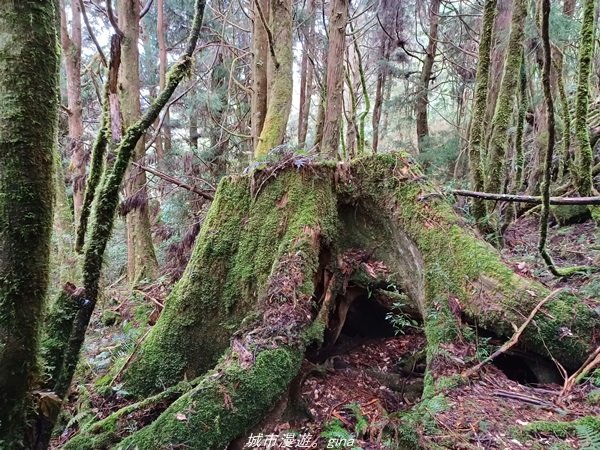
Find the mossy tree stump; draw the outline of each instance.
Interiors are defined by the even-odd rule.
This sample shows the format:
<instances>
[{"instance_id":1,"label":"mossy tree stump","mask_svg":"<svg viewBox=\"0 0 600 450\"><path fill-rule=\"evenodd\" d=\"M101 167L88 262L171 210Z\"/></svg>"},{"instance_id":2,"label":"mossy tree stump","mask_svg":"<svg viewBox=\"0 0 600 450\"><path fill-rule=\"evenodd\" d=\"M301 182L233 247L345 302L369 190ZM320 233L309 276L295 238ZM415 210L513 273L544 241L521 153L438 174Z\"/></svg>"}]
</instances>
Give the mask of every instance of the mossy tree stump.
<instances>
[{"instance_id":1,"label":"mossy tree stump","mask_svg":"<svg viewBox=\"0 0 600 450\"><path fill-rule=\"evenodd\" d=\"M398 153L361 158L349 163L315 162L301 156L288 158L287 163L276 163L249 175L225 179L221 183L184 276L167 300L164 312L125 374L126 389L145 397L138 408L154 407L175 389L180 396L149 425L129 435L124 431L128 415L119 412L83 431L66 445L67 449L129 448L152 449L181 444L194 448L219 449L255 426L280 398L297 375L307 349L322 346L324 337L337 336L347 309L345 292L349 284L368 288L394 285L409 298L409 309L423 321L428 344L424 397L431 396L448 381L452 345L469 323L505 339L549 292L544 286L513 273L492 247L480 239L453 211L449 203L423 177L418 167ZM548 302L518 342L522 350L553 357L567 368L578 367L598 343L600 329L594 308L572 295L561 293ZM192 380L184 390L180 388L183 379Z\"/></svg>"}]
</instances>

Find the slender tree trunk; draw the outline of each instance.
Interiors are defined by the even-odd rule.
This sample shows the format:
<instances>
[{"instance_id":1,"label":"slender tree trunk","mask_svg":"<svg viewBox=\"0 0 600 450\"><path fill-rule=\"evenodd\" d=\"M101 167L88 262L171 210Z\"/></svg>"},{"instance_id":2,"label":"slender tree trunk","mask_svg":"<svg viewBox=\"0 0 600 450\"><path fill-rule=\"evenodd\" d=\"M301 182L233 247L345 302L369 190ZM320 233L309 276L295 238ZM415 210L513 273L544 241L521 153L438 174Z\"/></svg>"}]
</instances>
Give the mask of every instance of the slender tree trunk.
<instances>
[{"instance_id":1,"label":"slender tree trunk","mask_svg":"<svg viewBox=\"0 0 600 450\"><path fill-rule=\"evenodd\" d=\"M166 84L166 76L168 68L167 34L168 24L165 15L165 0L157 0L157 37L159 49L159 89L163 90ZM171 126L169 109L164 114L163 124L160 134L160 140L159 151L157 155L159 163L162 161L165 155L169 154L171 147Z\"/></svg>"},{"instance_id":2,"label":"slender tree trunk","mask_svg":"<svg viewBox=\"0 0 600 450\"><path fill-rule=\"evenodd\" d=\"M441 0L431 0L429 8L429 28L428 37L429 41L421 72L416 104L415 108L416 116L416 126L418 147L419 153L424 150L424 141L429 137L428 116L428 101L429 85L432 75L437 49L437 39L439 23L439 12Z\"/></svg>"},{"instance_id":3,"label":"slender tree trunk","mask_svg":"<svg viewBox=\"0 0 600 450\"><path fill-rule=\"evenodd\" d=\"M308 15L303 32L303 51L301 63L300 98L299 109L298 132L298 143L301 148L305 146L308 128L308 124L313 88L313 74L314 70L313 65L309 60L310 55L314 50L314 46L315 0L309 0L306 14Z\"/></svg>"},{"instance_id":4,"label":"slender tree trunk","mask_svg":"<svg viewBox=\"0 0 600 450\"><path fill-rule=\"evenodd\" d=\"M269 21L269 0L252 0L253 4L253 21L252 44L253 53L252 68L253 85L251 103L251 124L253 144L253 149L257 149L260 134L263 128L267 110L268 88L267 67L269 56L269 45L267 33L263 19L267 24ZM261 11L264 17L261 19Z\"/></svg>"},{"instance_id":5,"label":"slender tree trunk","mask_svg":"<svg viewBox=\"0 0 600 450\"><path fill-rule=\"evenodd\" d=\"M587 121L589 112L591 71L595 42L595 28L597 4L596 0L585 0L583 4L583 18L579 48L578 77L578 83L576 97L575 124L578 145L576 179L576 186L580 196L590 196L593 189L592 173L593 159L593 154Z\"/></svg>"},{"instance_id":6,"label":"slender tree trunk","mask_svg":"<svg viewBox=\"0 0 600 450\"><path fill-rule=\"evenodd\" d=\"M70 0L70 8L72 15L70 31L67 23L65 2L61 0L61 37L62 53L65 66L67 89L68 113L68 147L71 160L70 167L70 175L73 192L73 201L75 224L79 223L79 219L83 205L86 171L85 149L83 143L83 129L81 87L81 67L82 31L80 3L76 0Z\"/></svg>"},{"instance_id":7,"label":"slender tree trunk","mask_svg":"<svg viewBox=\"0 0 600 450\"><path fill-rule=\"evenodd\" d=\"M128 279L130 283L134 284L143 279L157 277L158 267L153 245L150 224L145 172L134 166L129 173L130 179L125 188L126 195L128 254ZM140 93L139 50L138 51L140 5L138 1L119 0L118 5L119 26L125 35L122 44L122 63L120 67L119 78L120 101L123 118L123 126L127 128L138 120L141 114ZM140 139L135 148L134 161L142 160L145 155L145 146L144 139Z\"/></svg>"},{"instance_id":8,"label":"slender tree trunk","mask_svg":"<svg viewBox=\"0 0 600 450\"><path fill-rule=\"evenodd\" d=\"M357 115L358 101L356 93L356 88L358 84L358 77L354 62L351 57L350 49L346 47L346 62L344 75L346 80L347 94L344 98L344 113L346 129L342 136L345 134L345 140L341 141L342 151L342 159L353 159L357 154L357 142L358 138L357 119Z\"/></svg>"},{"instance_id":9,"label":"slender tree trunk","mask_svg":"<svg viewBox=\"0 0 600 450\"><path fill-rule=\"evenodd\" d=\"M223 56L220 51L215 60L211 74L211 90L214 97L219 99L217 108L209 106L212 119L214 122L210 131L210 156L211 174L215 179L219 179L224 176L227 168L226 154L228 147L228 142L224 137L222 128L225 114L226 94L228 72L223 60Z\"/></svg>"},{"instance_id":10,"label":"slender tree trunk","mask_svg":"<svg viewBox=\"0 0 600 450\"><path fill-rule=\"evenodd\" d=\"M271 0L270 5L270 30L272 34L272 46L267 68L269 92L267 106L267 110L257 147L255 149L255 157L260 157L265 155L273 148L283 143L284 138L292 103L293 77L293 55L292 44L293 38L292 19L293 5L291 0Z\"/></svg>"},{"instance_id":11,"label":"slender tree trunk","mask_svg":"<svg viewBox=\"0 0 600 450\"><path fill-rule=\"evenodd\" d=\"M384 95L388 69L386 65L389 58L390 43L385 32L381 31L379 39L380 42L378 67L375 96L373 109L372 124L372 149L373 153L377 153L379 145L380 136L379 130L381 119Z\"/></svg>"},{"instance_id":12,"label":"slender tree trunk","mask_svg":"<svg viewBox=\"0 0 600 450\"><path fill-rule=\"evenodd\" d=\"M356 75L358 84L362 92L362 102L364 107L360 114L358 114L357 135L357 152L359 156L363 155L365 151L366 135L366 120L371 108L371 104L369 92L367 84L367 77L365 73L365 68L363 62L363 57L357 40L355 38L353 46L356 58ZM354 28L350 23L350 28L353 34L354 32Z\"/></svg>"},{"instance_id":13,"label":"slender tree trunk","mask_svg":"<svg viewBox=\"0 0 600 450\"><path fill-rule=\"evenodd\" d=\"M489 139L490 131L488 128L493 118L499 93L506 56L507 45L510 28L512 13L513 0L496 0L496 11L493 29L493 40L491 44L490 73L489 88L488 92L486 112L483 123L485 143L483 150L487 150L487 139Z\"/></svg>"},{"instance_id":14,"label":"slender tree trunk","mask_svg":"<svg viewBox=\"0 0 600 450\"><path fill-rule=\"evenodd\" d=\"M340 141L341 121L343 106L345 29L348 21L348 0L332 0L330 9L328 30L329 40L327 58L327 87L321 153L327 157L333 159L338 159L338 149Z\"/></svg>"},{"instance_id":15,"label":"slender tree trunk","mask_svg":"<svg viewBox=\"0 0 600 450\"><path fill-rule=\"evenodd\" d=\"M556 62L557 82L561 108L562 133L562 139L561 150L559 158L559 165L557 179L559 183L563 180L566 172L570 170L571 125L571 118L570 103L566 93L565 83L564 56L561 52Z\"/></svg>"},{"instance_id":16,"label":"slender tree trunk","mask_svg":"<svg viewBox=\"0 0 600 450\"><path fill-rule=\"evenodd\" d=\"M506 150L508 146L508 129L510 125L515 100L520 78L519 71L522 56L525 21L527 14L527 0L514 0L513 14L504 70L497 104L492 123L492 134L490 140L488 164L487 170L488 176L486 187L486 192L501 193L504 173Z\"/></svg>"},{"instance_id":17,"label":"slender tree trunk","mask_svg":"<svg viewBox=\"0 0 600 450\"><path fill-rule=\"evenodd\" d=\"M0 2L0 119L0 444L3 449L18 449L32 446L25 437L26 416L33 409L33 401L28 392L36 376L39 329L48 282L51 232L54 200L53 151L57 129L59 70L58 35L58 1L21 0Z\"/></svg>"},{"instance_id":18,"label":"slender tree trunk","mask_svg":"<svg viewBox=\"0 0 600 450\"><path fill-rule=\"evenodd\" d=\"M479 59L477 69L475 94L469 140L469 159L471 176L474 190L482 191L484 187L484 165L482 148L484 140L484 122L490 77L491 48L494 20L496 12L496 0L487 0L485 4L479 49ZM484 202L478 199L473 200L473 214L477 221L481 222L486 212Z\"/></svg>"}]
</instances>

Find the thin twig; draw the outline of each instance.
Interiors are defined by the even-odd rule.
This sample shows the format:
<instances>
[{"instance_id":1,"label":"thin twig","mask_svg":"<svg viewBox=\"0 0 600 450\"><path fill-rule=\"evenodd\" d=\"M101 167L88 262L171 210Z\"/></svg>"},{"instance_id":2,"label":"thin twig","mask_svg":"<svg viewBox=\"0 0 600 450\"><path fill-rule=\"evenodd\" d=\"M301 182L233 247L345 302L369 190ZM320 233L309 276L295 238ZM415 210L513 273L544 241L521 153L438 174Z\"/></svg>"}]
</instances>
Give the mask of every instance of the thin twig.
<instances>
[{"instance_id":1,"label":"thin twig","mask_svg":"<svg viewBox=\"0 0 600 450\"><path fill-rule=\"evenodd\" d=\"M182 188L195 193L199 195L208 200L214 200L214 196L209 192L199 189L160 171L140 164L136 162L132 162L133 165L168 182Z\"/></svg>"},{"instance_id":2,"label":"thin twig","mask_svg":"<svg viewBox=\"0 0 600 450\"><path fill-rule=\"evenodd\" d=\"M542 307L546 303L557 294L563 290L563 288L559 288L550 293L550 294L537 304L535 308L531 312L523 324L518 329L509 340L491 355L475 366L463 372L462 376L467 378L479 371L482 367L510 349L517 343L521 335L537 313Z\"/></svg>"},{"instance_id":3,"label":"thin twig","mask_svg":"<svg viewBox=\"0 0 600 450\"><path fill-rule=\"evenodd\" d=\"M106 67L108 67L107 59L97 39L89 22L83 0L79 0L79 3L84 22L86 26L87 31L95 46L97 50L103 65Z\"/></svg>"}]
</instances>

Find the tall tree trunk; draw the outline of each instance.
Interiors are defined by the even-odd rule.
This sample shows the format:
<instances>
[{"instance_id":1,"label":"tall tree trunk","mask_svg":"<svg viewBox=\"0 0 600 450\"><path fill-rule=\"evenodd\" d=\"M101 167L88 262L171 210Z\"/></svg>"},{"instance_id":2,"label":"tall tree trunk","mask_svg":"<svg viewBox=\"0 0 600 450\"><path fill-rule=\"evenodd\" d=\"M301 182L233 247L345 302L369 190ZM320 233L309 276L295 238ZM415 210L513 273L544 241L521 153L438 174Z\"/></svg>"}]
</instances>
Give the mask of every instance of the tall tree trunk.
<instances>
[{"instance_id":1,"label":"tall tree trunk","mask_svg":"<svg viewBox=\"0 0 600 450\"><path fill-rule=\"evenodd\" d=\"M68 147L71 160L69 174L71 178L75 223L78 224L83 205L86 171L85 149L83 143L83 128L81 86L81 68L82 34L81 12L79 0L71 0L69 5L72 17L70 31L67 23L65 2L61 0L61 35L62 53L65 67L67 87L68 113Z\"/></svg>"},{"instance_id":2,"label":"tall tree trunk","mask_svg":"<svg viewBox=\"0 0 600 450\"><path fill-rule=\"evenodd\" d=\"M527 0L514 0L513 14L504 70L499 96L491 126L492 130L489 147L486 187L487 192L497 193L502 192L502 186L504 177L505 159L508 142L508 129L511 122L512 113L519 84L520 74L519 69L522 57L525 22L527 15Z\"/></svg>"},{"instance_id":3,"label":"tall tree trunk","mask_svg":"<svg viewBox=\"0 0 600 450\"><path fill-rule=\"evenodd\" d=\"M341 122L343 107L345 38L345 32L348 20L348 0L332 0L329 15L328 33L329 37L327 60L327 85L323 130L323 135L321 143L321 153L328 158L338 159L338 149L340 140Z\"/></svg>"},{"instance_id":4,"label":"tall tree trunk","mask_svg":"<svg viewBox=\"0 0 600 450\"><path fill-rule=\"evenodd\" d=\"M266 114L255 152L257 158L265 155L273 148L283 143L284 138L292 103L293 77L293 37L292 20L293 4L291 0L274 0L270 2L270 23L269 28L272 35L272 39L267 68L268 84L269 88Z\"/></svg>"},{"instance_id":5,"label":"tall tree trunk","mask_svg":"<svg viewBox=\"0 0 600 450\"><path fill-rule=\"evenodd\" d=\"M149 215L145 171L133 166L130 171L130 179L125 188L126 197L128 256L128 280L132 285L143 279L150 279L155 278L158 272L158 265L155 254L152 239ZM141 114L140 93L139 50L138 51L140 5L138 1L120 0L118 4L118 12L119 26L124 34L121 53L122 61L119 72L119 94L124 127L127 128L138 120ZM144 139L140 139L136 146L133 158L135 162L145 157L145 146Z\"/></svg>"},{"instance_id":6,"label":"tall tree trunk","mask_svg":"<svg viewBox=\"0 0 600 450\"><path fill-rule=\"evenodd\" d=\"M166 77L168 66L167 35L168 24L165 15L165 0L157 0L157 37L159 49L159 88L162 92L166 84ZM165 155L169 154L171 147L171 126L169 109L164 114L163 124L160 133L160 145L156 144L159 149L157 156L160 163Z\"/></svg>"},{"instance_id":7,"label":"tall tree trunk","mask_svg":"<svg viewBox=\"0 0 600 450\"><path fill-rule=\"evenodd\" d=\"M381 119L384 96L388 70L387 65L389 59L390 43L384 31L379 32L379 56L375 96L373 109L372 124L372 149L373 153L377 153L379 147L380 135L379 130Z\"/></svg>"},{"instance_id":8,"label":"tall tree trunk","mask_svg":"<svg viewBox=\"0 0 600 450\"><path fill-rule=\"evenodd\" d=\"M576 185L578 192L581 196L590 196L593 190L592 172L593 160L593 154L587 121L589 112L591 71L595 42L595 29L597 0L585 0L583 6L583 19L579 47L578 80L576 96L575 126L578 145L576 179Z\"/></svg>"},{"instance_id":9,"label":"tall tree trunk","mask_svg":"<svg viewBox=\"0 0 600 450\"><path fill-rule=\"evenodd\" d=\"M305 146L308 128L308 124L313 88L313 81L314 69L313 64L309 61L311 53L314 53L314 46L315 0L309 0L306 14L308 16L303 28L303 51L301 63L300 97L298 127L298 143L301 148Z\"/></svg>"},{"instance_id":10,"label":"tall tree trunk","mask_svg":"<svg viewBox=\"0 0 600 450\"><path fill-rule=\"evenodd\" d=\"M53 150L57 128L59 55L58 50L58 1L21 0L0 2L0 110L0 442L3 449L17 449L32 445L26 439L24 430L28 422L25 415L34 407L28 391L36 375L39 327L48 283L50 243L54 199Z\"/></svg>"},{"instance_id":11,"label":"tall tree trunk","mask_svg":"<svg viewBox=\"0 0 600 450\"><path fill-rule=\"evenodd\" d=\"M493 118L502 80L502 74L506 58L507 44L509 37L510 26L512 13L513 0L497 0L496 5L496 12L493 30L493 40L491 46L491 57L490 61L491 65L490 72L491 76L489 83L486 112L483 123L485 143L483 150L487 150L487 140L490 136L489 126Z\"/></svg>"},{"instance_id":12,"label":"tall tree trunk","mask_svg":"<svg viewBox=\"0 0 600 450\"><path fill-rule=\"evenodd\" d=\"M437 39L439 23L439 12L441 0L431 0L429 7L429 21L428 44L421 71L415 109L416 115L416 127L418 147L419 153L425 149L423 145L429 135L428 118L428 101L429 85L431 78L437 50Z\"/></svg>"},{"instance_id":13,"label":"tall tree trunk","mask_svg":"<svg viewBox=\"0 0 600 450\"><path fill-rule=\"evenodd\" d=\"M479 49L479 56L477 69L475 93L469 140L469 155L470 171L474 190L482 191L484 187L484 165L482 147L484 140L484 122L490 77L491 48L494 20L496 12L497 0L486 0L484 10ZM473 215L480 224L486 214L484 202L479 199L473 199Z\"/></svg>"},{"instance_id":14,"label":"tall tree trunk","mask_svg":"<svg viewBox=\"0 0 600 450\"><path fill-rule=\"evenodd\" d=\"M252 77L251 118L251 124L253 144L253 149L257 149L260 134L263 128L267 110L268 88L267 68L269 57L269 45L267 31L263 22L269 23L269 0L252 0L253 4L253 17L252 48L253 52L252 67ZM261 19L261 12L263 16Z\"/></svg>"},{"instance_id":15,"label":"tall tree trunk","mask_svg":"<svg viewBox=\"0 0 600 450\"><path fill-rule=\"evenodd\" d=\"M210 114L214 122L211 127L210 132L210 160L211 174L215 179L219 179L225 175L227 165L226 154L228 147L228 141L224 138L223 123L225 114L226 94L228 71L223 59L223 54L218 50L219 53L215 59L211 74L211 94L216 98L218 98L217 107L209 106L210 110Z\"/></svg>"}]
</instances>

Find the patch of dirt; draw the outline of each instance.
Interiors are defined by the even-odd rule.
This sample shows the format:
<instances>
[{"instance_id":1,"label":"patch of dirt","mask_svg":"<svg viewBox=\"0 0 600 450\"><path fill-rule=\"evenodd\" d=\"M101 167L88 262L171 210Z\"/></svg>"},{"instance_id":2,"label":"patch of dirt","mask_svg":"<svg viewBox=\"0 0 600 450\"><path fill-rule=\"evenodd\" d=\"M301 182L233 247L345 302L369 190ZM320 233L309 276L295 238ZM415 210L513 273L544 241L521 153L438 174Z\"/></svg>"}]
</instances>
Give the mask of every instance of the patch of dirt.
<instances>
[{"instance_id":1,"label":"patch of dirt","mask_svg":"<svg viewBox=\"0 0 600 450\"><path fill-rule=\"evenodd\" d=\"M410 334L380 339L355 339L344 336L334 349L333 355L322 364L311 368L302 385L300 399L310 417L280 423L259 431L266 435L273 434L281 436L293 432L300 436L311 436L311 448L361 448L365 450L388 449L383 432L386 427L399 419L393 414L407 410L419 400L422 392L422 374L415 372L409 375L401 363L406 362L410 369L417 369L417 362L410 361L425 345L425 336L421 333L415 332ZM342 440L352 437L353 445ZM255 446L256 449L269 447Z\"/></svg>"},{"instance_id":2,"label":"patch of dirt","mask_svg":"<svg viewBox=\"0 0 600 450\"><path fill-rule=\"evenodd\" d=\"M579 448L579 441L574 437L560 438L546 433L535 436L520 437L518 431L534 421L571 421L581 417L600 415L600 405L592 406L586 402L586 396L594 389L588 384L577 386L562 403L556 402L562 387L557 385L525 386L509 379L497 368L491 365L485 367L478 378L466 385L450 391L445 395L450 407L434 416L439 428L446 431L444 436L428 437L429 442L443 445L443 440L453 440L456 449L521 449L525 448L546 449L560 443L567 446L561 448Z\"/></svg>"},{"instance_id":3,"label":"patch of dirt","mask_svg":"<svg viewBox=\"0 0 600 450\"><path fill-rule=\"evenodd\" d=\"M521 218L509 226L504 235L505 245L502 254L517 273L527 277L533 278L553 288L566 287L577 289L582 289L582 294L586 295L585 286L599 279L597 274L590 277L580 276L575 276L568 279L558 279L552 276L539 255L538 248L539 226L537 217L526 216ZM587 222L561 227L550 227L547 247L557 267L562 268L577 266L583 266L600 267L600 229L593 220ZM600 285L596 295L600 297Z\"/></svg>"}]
</instances>

